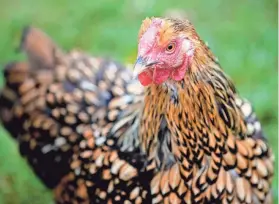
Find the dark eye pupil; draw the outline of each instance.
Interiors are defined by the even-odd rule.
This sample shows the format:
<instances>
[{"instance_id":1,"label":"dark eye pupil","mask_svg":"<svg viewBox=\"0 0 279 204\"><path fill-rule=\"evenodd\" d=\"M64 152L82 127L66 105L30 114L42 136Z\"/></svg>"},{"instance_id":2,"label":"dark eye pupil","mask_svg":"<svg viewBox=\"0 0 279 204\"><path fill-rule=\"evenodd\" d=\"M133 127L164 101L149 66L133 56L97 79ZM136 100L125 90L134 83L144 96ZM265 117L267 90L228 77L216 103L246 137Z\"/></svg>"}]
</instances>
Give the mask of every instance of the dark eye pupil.
<instances>
[{"instance_id":1,"label":"dark eye pupil","mask_svg":"<svg viewBox=\"0 0 279 204\"><path fill-rule=\"evenodd\" d=\"M172 50L173 49L173 45L169 45L168 48L168 50Z\"/></svg>"}]
</instances>

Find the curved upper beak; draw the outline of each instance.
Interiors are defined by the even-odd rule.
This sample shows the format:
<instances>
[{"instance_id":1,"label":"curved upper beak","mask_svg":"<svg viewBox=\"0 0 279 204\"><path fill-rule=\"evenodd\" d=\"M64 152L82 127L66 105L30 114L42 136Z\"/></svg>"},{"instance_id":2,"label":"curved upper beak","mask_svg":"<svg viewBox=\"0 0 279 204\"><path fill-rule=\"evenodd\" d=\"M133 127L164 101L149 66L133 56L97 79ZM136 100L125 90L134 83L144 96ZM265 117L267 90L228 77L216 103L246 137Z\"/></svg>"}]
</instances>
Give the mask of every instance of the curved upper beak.
<instances>
[{"instance_id":1,"label":"curved upper beak","mask_svg":"<svg viewBox=\"0 0 279 204\"><path fill-rule=\"evenodd\" d=\"M154 65L158 63L158 61L149 60L149 59L141 57L142 56L139 56L136 61L135 66L134 64L133 78L136 79L140 73L141 73L146 70L146 69L152 67L150 66Z\"/></svg>"}]
</instances>

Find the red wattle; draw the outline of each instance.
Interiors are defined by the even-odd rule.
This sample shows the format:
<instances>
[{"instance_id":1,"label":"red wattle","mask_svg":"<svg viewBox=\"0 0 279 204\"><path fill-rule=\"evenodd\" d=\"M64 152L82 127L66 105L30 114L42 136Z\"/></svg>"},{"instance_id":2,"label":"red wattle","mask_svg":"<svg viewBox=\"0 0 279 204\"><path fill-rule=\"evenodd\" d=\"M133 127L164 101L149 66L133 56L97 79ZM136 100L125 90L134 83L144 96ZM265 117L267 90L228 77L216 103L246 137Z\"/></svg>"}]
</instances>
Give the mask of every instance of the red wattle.
<instances>
[{"instance_id":1,"label":"red wattle","mask_svg":"<svg viewBox=\"0 0 279 204\"><path fill-rule=\"evenodd\" d=\"M171 69L165 69L159 68L155 68L154 71L153 75L153 79L154 83L159 84L160 84L167 80L169 77L171 73Z\"/></svg>"},{"instance_id":2,"label":"red wattle","mask_svg":"<svg viewBox=\"0 0 279 204\"><path fill-rule=\"evenodd\" d=\"M172 70L170 69L154 68L155 69L146 70L146 71L139 74L138 77L138 78L140 82L143 86L147 86L151 84L151 83L160 84L167 80L170 77L171 73Z\"/></svg>"},{"instance_id":3,"label":"red wattle","mask_svg":"<svg viewBox=\"0 0 279 204\"><path fill-rule=\"evenodd\" d=\"M143 86L147 86L152 83L152 79L150 75L151 74L147 72L143 72L139 74L138 77L138 78L140 82Z\"/></svg>"}]
</instances>

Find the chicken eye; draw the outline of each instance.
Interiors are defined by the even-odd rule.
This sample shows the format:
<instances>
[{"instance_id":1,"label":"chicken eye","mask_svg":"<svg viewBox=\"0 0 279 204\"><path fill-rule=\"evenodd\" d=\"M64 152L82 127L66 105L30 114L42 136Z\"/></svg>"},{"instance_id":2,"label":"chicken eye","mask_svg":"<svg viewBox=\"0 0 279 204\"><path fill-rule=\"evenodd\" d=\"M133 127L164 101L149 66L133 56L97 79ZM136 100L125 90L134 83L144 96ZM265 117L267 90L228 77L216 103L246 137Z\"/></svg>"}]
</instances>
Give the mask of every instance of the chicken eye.
<instances>
[{"instance_id":1,"label":"chicken eye","mask_svg":"<svg viewBox=\"0 0 279 204\"><path fill-rule=\"evenodd\" d=\"M174 51L175 47L175 43L171 43L166 47L166 51L169 53L172 53Z\"/></svg>"}]
</instances>

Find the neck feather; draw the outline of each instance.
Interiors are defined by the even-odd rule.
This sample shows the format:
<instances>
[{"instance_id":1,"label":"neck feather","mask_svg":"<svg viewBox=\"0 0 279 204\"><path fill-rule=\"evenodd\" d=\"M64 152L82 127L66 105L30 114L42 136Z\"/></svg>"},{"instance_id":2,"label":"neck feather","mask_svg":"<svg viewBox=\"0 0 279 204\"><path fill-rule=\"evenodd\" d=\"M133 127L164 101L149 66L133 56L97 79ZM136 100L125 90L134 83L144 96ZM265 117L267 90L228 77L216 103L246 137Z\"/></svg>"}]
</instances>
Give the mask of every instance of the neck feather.
<instances>
[{"instance_id":1,"label":"neck feather","mask_svg":"<svg viewBox=\"0 0 279 204\"><path fill-rule=\"evenodd\" d=\"M191 68L182 81L178 82L170 82L159 85L152 85L145 90L145 105L142 117L140 132L141 143L143 151L147 154L150 160L155 160L159 168L164 165L163 161L168 164L174 163L174 159L183 164L185 168L190 169L196 163L199 167L203 163L205 156L210 156L214 152L219 155L223 150L227 138L229 134L235 134L240 136L244 136L246 132L245 124L239 109L235 106L235 89L231 82L216 63L207 59L207 64L200 61L196 61L192 63ZM165 120L167 126L162 126ZM159 158L165 158L164 160Z\"/></svg>"}]
</instances>

